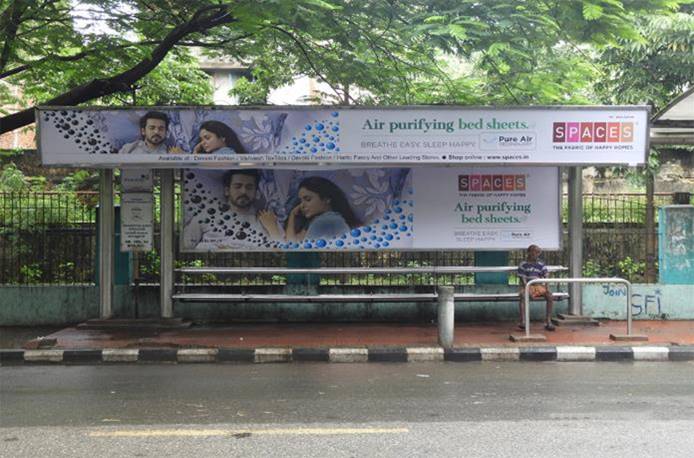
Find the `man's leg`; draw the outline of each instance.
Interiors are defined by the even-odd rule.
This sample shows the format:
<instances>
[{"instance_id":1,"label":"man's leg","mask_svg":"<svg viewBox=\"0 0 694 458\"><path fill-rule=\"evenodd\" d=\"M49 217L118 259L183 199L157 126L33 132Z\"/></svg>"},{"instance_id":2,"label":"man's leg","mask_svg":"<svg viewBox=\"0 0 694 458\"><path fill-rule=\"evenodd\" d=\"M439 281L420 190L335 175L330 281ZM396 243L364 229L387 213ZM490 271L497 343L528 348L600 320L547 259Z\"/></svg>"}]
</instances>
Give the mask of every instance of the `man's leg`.
<instances>
[{"instance_id":1,"label":"man's leg","mask_svg":"<svg viewBox=\"0 0 694 458\"><path fill-rule=\"evenodd\" d=\"M553 296L551 291L548 288L545 294L546 304L546 318L545 322L547 330L554 330L554 326L551 321L552 314L553 308Z\"/></svg>"},{"instance_id":2,"label":"man's leg","mask_svg":"<svg viewBox=\"0 0 694 458\"><path fill-rule=\"evenodd\" d=\"M524 290L522 287L519 291L519 328L524 328L525 318L525 311Z\"/></svg>"}]
</instances>

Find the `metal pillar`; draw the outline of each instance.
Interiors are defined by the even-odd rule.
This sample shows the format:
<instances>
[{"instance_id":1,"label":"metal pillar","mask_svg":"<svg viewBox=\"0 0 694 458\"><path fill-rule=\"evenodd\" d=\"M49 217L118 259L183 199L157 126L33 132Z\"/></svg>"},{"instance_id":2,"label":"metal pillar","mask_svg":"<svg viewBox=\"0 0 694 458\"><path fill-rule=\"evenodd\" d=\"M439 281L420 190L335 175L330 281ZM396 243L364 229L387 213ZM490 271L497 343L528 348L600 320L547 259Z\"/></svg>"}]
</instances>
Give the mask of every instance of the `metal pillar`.
<instances>
[{"instance_id":1,"label":"metal pillar","mask_svg":"<svg viewBox=\"0 0 694 458\"><path fill-rule=\"evenodd\" d=\"M451 286L438 286L437 290L438 300L438 322L439 344L444 348L452 348L454 340L454 325L455 317L454 288Z\"/></svg>"},{"instance_id":2,"label":"metal pillar","mask_svg":"<svg viewBox=\"0 0 694 458\"><path fill-rule=\"evenodd\" d=\"M657 274L655 265L657 260L656 249L655 213L654 196L654 177L650 170L646 169L646 221L646 262L645 279L647 283L655 283Z\"/></svg>"},{"instance_id":3,"label":"metal pillar","mask_svg":"<svg viewBox=\"0 0 694 458\"><path fill-rule=\"evenodd\" d=\"M113 173L113 169L104 169L100 171L99 194L99 244L98 248L99 252L99 295L100 319L108 319L112 317L113 290L114 262L114 210Z\"/></svg>"},{"instance_id":4,"label":"metal pillar","mask_svg":"<svg viewBox=\"0 0 694 458\"><path fill-rule=\"evenodd\" d=\"M160 272L160 298L161 318L173 318L173 304L172 299L174 276L174 247L173 243L174 233L174 187L173 170L160 170Z\"/></svg>"},{"instance_id":5,"label":"metal pillar","mask_svg":"<svg viewBox=\"0 0 694 458\"><path fill-rule=\"evenodd\" d=\"M569 209L568 214L568 220L569 252L570 256L569 267L569 276L573 278L578 278L582 277L583 256L583 212L582 189L582 167L569 167L568 198ZM569 315L582 315L582 287L580 283L570 283L570 294Z\"/></svg>"}]
</instances>

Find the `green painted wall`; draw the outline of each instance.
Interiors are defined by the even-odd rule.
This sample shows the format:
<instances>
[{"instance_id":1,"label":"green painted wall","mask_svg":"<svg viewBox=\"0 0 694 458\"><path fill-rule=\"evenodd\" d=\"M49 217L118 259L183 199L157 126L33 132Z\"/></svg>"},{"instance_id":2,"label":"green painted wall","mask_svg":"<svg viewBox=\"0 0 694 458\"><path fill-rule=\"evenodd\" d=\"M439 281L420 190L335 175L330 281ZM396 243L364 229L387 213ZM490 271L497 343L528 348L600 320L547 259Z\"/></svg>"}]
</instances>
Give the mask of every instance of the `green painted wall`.
<instances>
[{"instance_id":1,"label":"green painted wall","mask_svg":"<svg viewBox=\"0 0 694 458\"><path fill-rule=\"evenodd\" d=\"M174 308L175 316L198 321L363 321L430 322L436 319L435 305L427 303L341 303L320 304L298 303L265 304L199 303L175 303ZM62 325L75 323L98 317L98 289L94 286L0 287L0 326ZM635 319L694 319L694 285L634 284L633 299L633 311ZM157 287L115 286L114 291L114 316L121 318L150 318L159 316L159 291ZM624 288L618 286L584 285L584 313L601 318L626 319ZM517 320L518 308L516 302L457 302L456 307L456 322L479 321ZM394 287L370 288L321 287L319 291L324 294L337 293L396 292ZM464 289L468 292L515 292L517 287L502 285L483 285ZM531 311L534 319L542 319L545 304L534 301ZM275 287L270 291L265 286L255 289L245 288L249 292L283 292L283 287ZM298 294L306 291L302 285L291 285L287 293ZM555 313L567 312L567 303L563 301L556 304ZM412 288L398 290L404 292L432 292L431 288ZM318 292L313 286L308 292L314 294Z\"/></svg>"},{"instance_id":2,"label":"green painted wall","mask_svg":"<svg viewBox=\"0 0 694 458\"><path fill-rule=\"evenodd\" d=\"M430 322L436 319L436 312L434 303L331 303L327 304L299 303L185 303L177 302L174 306L175 316L198 321L365 321ZM98 289L94 286L68 286L32 287L0 287L0 325L10 326L29 325L59 325L75 323L98 317ZM159 315L159 287L147 287L115 286L114 291L114 316L120 318L153 318ZM516 320L518 312L517 302L494 302L484 303L458 302L456 306L456 317L460 321ZM271 287L245 288L245 292L265 292L299 294L308 292L312 294L355 293L431 292L433 288L405 288L397 289L392 287L372 288L321 287L318 291L314 286L307 291L304 285L287 285L286 290L282 287ZM502 285L486 285L467 289L466 292L515 292L517 287ZM542 303L535 303L532 309L534 318L542 319L544 307ZM558 303L557 312L566 311L566 303Z\"/></svg>"},{"instance_id":3,"label":"green painted wall","mask_svg":"<svg viewBox=\"0 0 694 458\"><path fill-rule=\"evenodd\" d=\"M694 285L634 284L632 290L632 313L634 319L694 319ZM583 290L584 313L597 318L626 319L626 288L622 285L584 285Z\"/></svg>"}]
</instances>

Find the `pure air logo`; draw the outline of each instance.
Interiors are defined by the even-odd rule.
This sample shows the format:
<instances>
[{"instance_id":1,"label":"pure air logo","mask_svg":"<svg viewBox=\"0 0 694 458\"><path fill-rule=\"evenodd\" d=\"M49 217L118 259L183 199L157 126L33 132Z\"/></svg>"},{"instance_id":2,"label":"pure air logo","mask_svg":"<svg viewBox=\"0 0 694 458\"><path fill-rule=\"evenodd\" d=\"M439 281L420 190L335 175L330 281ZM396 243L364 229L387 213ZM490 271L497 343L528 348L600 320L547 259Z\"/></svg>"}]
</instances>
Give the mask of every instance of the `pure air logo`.
<instances>
[{"instance_id":1,"label":"pure air logo","mask_svg":"<svg viewBox=\"0 0 694 458\"><path fill-rule=\"evenodd\" d=\"M632 143L634 139L634 122L555 122L553 125L553 143Z\"/></svg>"},{"instance_id":2,"label":"pure air logo","mask_svg":"<svg viewBox=\"0 0 694 458\"><path fill-rule=\"evenodd\" d=\"M520 175L517 174L513 175L458 175L458 188L459 192L472 191L526 191L526 175Z\"/></svg>"}]
</instances>

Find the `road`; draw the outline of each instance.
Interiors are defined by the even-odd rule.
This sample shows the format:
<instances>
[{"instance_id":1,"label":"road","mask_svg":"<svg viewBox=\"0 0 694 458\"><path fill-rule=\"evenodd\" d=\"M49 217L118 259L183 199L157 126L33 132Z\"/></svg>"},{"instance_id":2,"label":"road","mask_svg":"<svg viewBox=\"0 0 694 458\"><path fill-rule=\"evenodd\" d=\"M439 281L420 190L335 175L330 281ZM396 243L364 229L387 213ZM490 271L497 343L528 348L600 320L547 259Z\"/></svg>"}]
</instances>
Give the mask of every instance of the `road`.
<instances>
[{"instance_id":1,"label":"road","mask_svg":"<svg viewBox=\"0 0 694 458\"><path fill-rule=\"evenodd\" d=\"M529 363L482 363L327 364L311 363L244 365L9 366L0 368L0 457L64 456L268 456L337 457L368 456L585 456L690 456L694 455L694 363Z\"/></svg>"}]
</instances>

